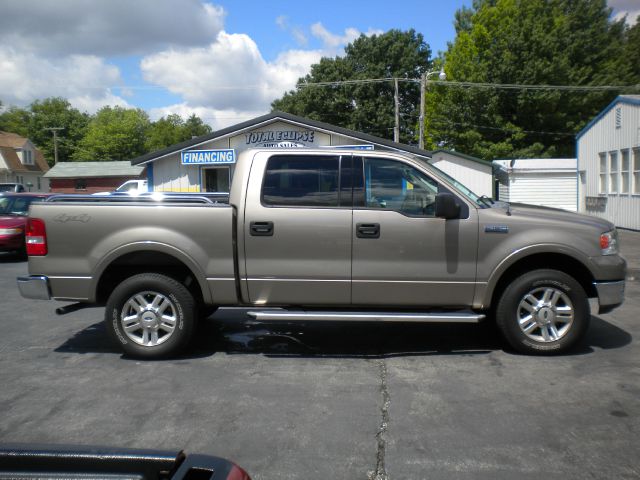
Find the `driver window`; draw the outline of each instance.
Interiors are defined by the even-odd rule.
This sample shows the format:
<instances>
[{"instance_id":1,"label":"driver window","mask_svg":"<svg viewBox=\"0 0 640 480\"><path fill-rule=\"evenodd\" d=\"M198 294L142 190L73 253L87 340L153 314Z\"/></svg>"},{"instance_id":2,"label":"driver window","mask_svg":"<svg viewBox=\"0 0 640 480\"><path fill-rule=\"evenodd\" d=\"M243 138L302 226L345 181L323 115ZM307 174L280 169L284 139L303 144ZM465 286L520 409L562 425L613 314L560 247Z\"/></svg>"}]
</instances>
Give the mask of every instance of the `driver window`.
<instances>
[{"instance_id":1,"label":"driver window","mask_svg":"<svg viewBox=\"0 0 640 480\"><path fill-rule=\"evenodd\" d=\"M438 184L421 172L411 166L395 160L372 158L364 158L365 180L365 206L369 208L394 210L409 216L417 216L434 217L435 211L435 200L438 189Z\"/></svg>"}]
</instances>

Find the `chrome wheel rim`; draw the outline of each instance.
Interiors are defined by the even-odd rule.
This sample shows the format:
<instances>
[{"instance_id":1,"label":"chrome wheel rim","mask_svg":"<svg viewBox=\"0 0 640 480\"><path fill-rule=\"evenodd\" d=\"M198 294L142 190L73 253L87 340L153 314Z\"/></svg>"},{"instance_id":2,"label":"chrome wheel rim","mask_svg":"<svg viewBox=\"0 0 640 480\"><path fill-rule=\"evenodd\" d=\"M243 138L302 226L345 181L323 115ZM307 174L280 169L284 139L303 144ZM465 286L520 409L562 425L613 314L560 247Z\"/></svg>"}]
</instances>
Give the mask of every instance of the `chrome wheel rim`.
<instances>
[{"instance_id":1,"label":"chrome wheel rim","mask_svg":"<svg viewBox=\"0 0 640 480\"><path fill-rule=\"evenodd\" d=\"M564 292L554 287L542 287L530 291L523 297L518 306L517 313L518 323L521 330L527 337L537 342L547 343L559 340L569 332L574 319L574 310L572 302Z\"/></svg>"},{"instance_id":2,"label":"chrome wheel rim","mask_svg":"<svg viewBox=\"0 0 640 480\"><path fill-rule=\"evenodd\" d=\"M160 293L152 291L144 291L131 296L124 304L120 316L121 326L126 336L135 343L142 346L157 346L167 341L174 333L177 320L177 309L175 304L166 296Z\"/></svg>"}]
</instances>

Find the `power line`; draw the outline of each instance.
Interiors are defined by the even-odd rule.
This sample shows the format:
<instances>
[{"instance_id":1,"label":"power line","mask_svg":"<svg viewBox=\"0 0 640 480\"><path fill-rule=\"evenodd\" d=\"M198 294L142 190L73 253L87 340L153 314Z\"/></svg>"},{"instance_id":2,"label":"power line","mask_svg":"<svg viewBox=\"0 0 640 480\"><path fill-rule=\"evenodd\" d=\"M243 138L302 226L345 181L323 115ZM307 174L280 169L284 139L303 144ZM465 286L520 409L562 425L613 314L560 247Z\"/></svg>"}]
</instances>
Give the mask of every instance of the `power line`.
<instances>
[{"instance_id":1,"label":"power line","mask_svg":"<svg viewBox=\"0 0 640 480\"><path fill-rule=\"evenodd\" d=\"M464 122L458 122L443 120L436 119L433 123L438 123L442 125L452 125L470 127L493 130L511 133L527 133L543 135L558 136L567 136L574 137L577 133L560 132L538 131L534 130L530 130L508 129L496 127L492 127L484 125L480 125Z\"/></svg>"}]
</instances>

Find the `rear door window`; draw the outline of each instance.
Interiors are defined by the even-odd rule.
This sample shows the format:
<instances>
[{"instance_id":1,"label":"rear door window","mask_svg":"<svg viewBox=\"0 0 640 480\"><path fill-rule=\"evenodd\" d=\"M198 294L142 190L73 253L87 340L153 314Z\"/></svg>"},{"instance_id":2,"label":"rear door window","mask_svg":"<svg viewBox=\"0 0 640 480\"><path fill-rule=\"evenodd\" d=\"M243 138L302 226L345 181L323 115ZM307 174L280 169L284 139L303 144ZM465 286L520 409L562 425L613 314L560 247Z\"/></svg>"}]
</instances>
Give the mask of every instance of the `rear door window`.
<instances>
[{"instance_id":1,"label":"rear door window","mask_svg":"<svg viewBox=\"0 0 640 480\"><path fill-rule=\"evenodd\" d=\"M269 159L267 163L261 198L263 204L267 206L339 207L339 156L305 155L275 155Z\"/></svg>"}]
</instances>

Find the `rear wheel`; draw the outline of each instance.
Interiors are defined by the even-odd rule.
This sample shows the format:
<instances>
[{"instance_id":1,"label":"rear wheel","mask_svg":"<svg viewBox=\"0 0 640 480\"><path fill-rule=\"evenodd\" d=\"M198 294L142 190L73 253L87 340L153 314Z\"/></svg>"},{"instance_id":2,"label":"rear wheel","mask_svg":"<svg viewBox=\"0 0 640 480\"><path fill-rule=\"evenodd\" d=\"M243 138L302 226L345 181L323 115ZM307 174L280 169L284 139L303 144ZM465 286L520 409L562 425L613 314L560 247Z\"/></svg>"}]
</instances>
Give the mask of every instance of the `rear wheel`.
<instances>
[{"instance_id":1,"label":"rear wheel","mask_svg":"<svg viewBox=\"0 0 640 480\"><path fill-rule=\"evenodd\" d=\"M196 317L195 303L193 297L184 285L167 276L153 273L144 273L129 278L118 285L110 296L106 306L105 318L110 334L126 353L134 357L152 359L176 355L186 347L192 335Z\"/></svg>"},{"instance_id":2,"label":"rear wheel","mask_svg":"<svg viewBox=\"0 0 640 480\"><path fill-rule=\"evenodd\" d=\"M589 324L590 314L588 300L583 288L575 279L563 272L552 270L535 270L524 274L516 279L505 289L500 298L496 310L496 322L506 340L514 348L522 353L546 355L562 353L574 346L585 334Z\"/></svg>"}]
</instances>

